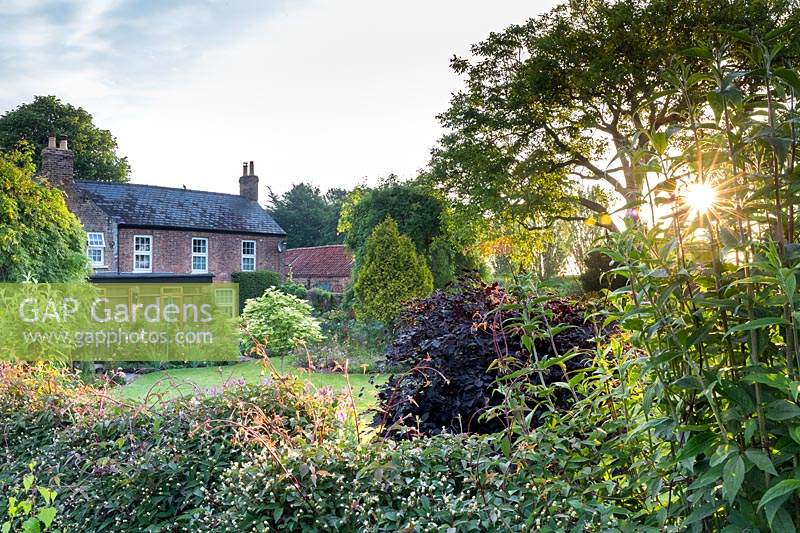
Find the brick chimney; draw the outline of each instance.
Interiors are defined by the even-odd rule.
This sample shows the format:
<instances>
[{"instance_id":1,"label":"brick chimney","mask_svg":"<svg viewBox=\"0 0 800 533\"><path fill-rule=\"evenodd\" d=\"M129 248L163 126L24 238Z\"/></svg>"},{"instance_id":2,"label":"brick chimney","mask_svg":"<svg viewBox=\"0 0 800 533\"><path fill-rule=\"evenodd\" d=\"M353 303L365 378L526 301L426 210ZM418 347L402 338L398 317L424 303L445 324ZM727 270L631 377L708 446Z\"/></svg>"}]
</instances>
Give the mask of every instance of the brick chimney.
<instances>
[{"instance_id":1,"label":"brick chimney","mask_svg":"<svg viewBox=\"0 0 800 533\"><path fill-rule=\"evenodd\" d=\"M49 136L47 145L42 151L42 162L40 170L40 174L46 178L52 186L65 190L69 188L73 181L74 177L74 152L68 149L68 144L66 139L62 139L57 147L55 136Z\"/></svg>"},{"instance_id":2,"label":"brick chimney","mask_svg":"<svg viewBox=\"0 0 800 533\"><path fill-rule=\"evenodd\" d=\"M259 180L257 175L255 175L254 168L254 161L249 161L249 169L247 162L243 163L243 171L242 175L239 179L240 195L241 196L253 201L258 201L258 184Z\"/></svg>"}]
</instances>

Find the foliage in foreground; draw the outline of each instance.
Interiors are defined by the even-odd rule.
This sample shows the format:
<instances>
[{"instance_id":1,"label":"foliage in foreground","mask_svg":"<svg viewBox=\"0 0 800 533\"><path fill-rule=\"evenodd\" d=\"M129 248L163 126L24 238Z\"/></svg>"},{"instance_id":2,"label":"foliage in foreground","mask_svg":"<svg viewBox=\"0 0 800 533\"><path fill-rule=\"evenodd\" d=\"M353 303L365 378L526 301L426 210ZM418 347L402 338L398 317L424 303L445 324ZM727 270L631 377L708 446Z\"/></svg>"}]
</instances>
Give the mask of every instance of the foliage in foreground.
<instances>
[{"instance_id":1,"label":"foliage in foreground","mask_svg":"<svg viewBox=\"0 0 800 533\"><path fill-rule=\"evenodd\" d=\"M76 376L42 366L0 365L0 431L4 437L0 459L0 492L13 496L33 468L39 485L56 492L55 503L58 509L55 526L74 531L136 531L187 528L195 521L211 492L218 489L223 473L235 462L262 452L301 445L302 441L318 443L333 437L337 429L337 399L328 392L310 394L300 380L275 376L259 386L237 386L199 398L189 398L162 405L158 410L115 404L104 391L81 385ZM6 515L8 500L0 498L0 513Z\"/></svg>"},{"instance_id":2,"label":"foliage in foreground","mask_svg":"<svg viewBox=\"0 0 800 533\"><path fill-rule=\"evenodd\" d=\"M55 493L51 501L58 511L53 526L71 530L124 532L165 530L216 531L395 531L407 528L418 531L512 531L616 528L640 521L641 478L632 477L637 468L649 468L643 456L643 438L626 438L624 412L601 409L622 395L613 370L598 369L579 385L581 400L572 406L574 417L545 416L540 429L515 423L513 447L506 435L481 436L449 435L398 442L377 439L360 443L340 425L342 406L329 393L310 394L296 379L276 379L265 386L235 386L207 397L191 398L164 405L158 410L116 405L101 391L83 385L73 376L49 368L5 365L0 368L0 428L5 437L0 458L0 489L5 495L23 483L33 462L37 483Z\"/></svg>"}]
</instances>

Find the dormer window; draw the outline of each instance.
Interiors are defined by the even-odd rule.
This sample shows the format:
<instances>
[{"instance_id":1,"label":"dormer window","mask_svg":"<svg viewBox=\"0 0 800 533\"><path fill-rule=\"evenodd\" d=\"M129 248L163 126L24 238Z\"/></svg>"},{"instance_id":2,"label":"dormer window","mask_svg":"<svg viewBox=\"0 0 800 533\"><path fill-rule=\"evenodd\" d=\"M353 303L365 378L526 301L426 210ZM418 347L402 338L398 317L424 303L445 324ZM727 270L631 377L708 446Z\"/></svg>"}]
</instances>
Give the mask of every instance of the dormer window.
<instances>
[{"instance_id":1,"label":"dormer window","mask_svg":"<svg viewBox=\"0 0 800 533\"><path fill-rule=\"evenodd\" d=\"M101 267L105 266L104 257L104 247L105 249L104 234L101 232L87 232L87 255L93 267Z\"/></svg>"}]
</instances>

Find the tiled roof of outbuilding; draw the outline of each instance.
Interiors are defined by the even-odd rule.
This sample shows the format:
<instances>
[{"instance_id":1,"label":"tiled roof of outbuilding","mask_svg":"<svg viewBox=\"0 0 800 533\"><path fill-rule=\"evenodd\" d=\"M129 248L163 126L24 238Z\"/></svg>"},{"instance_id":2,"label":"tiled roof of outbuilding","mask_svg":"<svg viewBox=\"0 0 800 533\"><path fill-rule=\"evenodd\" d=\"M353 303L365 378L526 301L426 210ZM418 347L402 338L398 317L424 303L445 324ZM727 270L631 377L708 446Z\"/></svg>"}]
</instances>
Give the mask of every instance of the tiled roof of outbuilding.
<instances>
[{"instance_id":1,"label":"tiled roof of outbuilding","mask_svg":"<svg viewBox=\"0 0 800 533\"><path fill-rule=\"evenodd\" d=\"M117 220L118 224L143 227L177 228L282 235L287 234L258 203L238 195L137 184L82 181L75 180L76 185L83 191L104 211Z\"/></svg>"},{"instance_id":2,"label":"tiled roof of outbuilding","mask_svg":"<svg viewBox=\"0 0 800 533\"><path fill-rule=\"evenodd\" d=\"M286 263L295 277L301 278L350 277L353 265L353 255L345 245L327 245L325 246L298 248L287 250Z\"/></svg>"}]
</instances>

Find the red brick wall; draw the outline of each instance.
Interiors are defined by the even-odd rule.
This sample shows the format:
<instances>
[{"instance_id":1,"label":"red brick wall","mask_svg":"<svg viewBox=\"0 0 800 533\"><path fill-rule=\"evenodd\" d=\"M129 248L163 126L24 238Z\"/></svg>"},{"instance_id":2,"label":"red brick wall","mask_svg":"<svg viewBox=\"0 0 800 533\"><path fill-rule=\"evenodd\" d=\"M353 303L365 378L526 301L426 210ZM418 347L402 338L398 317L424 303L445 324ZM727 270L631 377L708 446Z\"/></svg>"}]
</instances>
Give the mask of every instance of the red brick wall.
<instances>
[{"instance_id":1,"label":"red brick wall","mask_svg":"<svg viewBox=\"0 0 800 533\"><path fill-rule=\"evenodd\" d=\"M61 183L61 189L65 192L67 206L74 215L78 218L86 232L100 232L104 234L104 268L94 268L97 272L116 271L117 267L115 252L115 224L112 219L93 202L86 193L82 191L72 182Z\"/></svg>"},{"instance_id":2,"label":"red brick wall","mask_svg":"<svg viewBox=\"0 0 800 533\"><path fill-rule=\"evenodd\" d=\"M42 162L40 173L54 187L58 188L64 192L67 205L70 210L81 222L86 232L102 232L104 236L104 268L96 268L97 271L116 271L117 266L114 250L114 229L115 225L109 216L95 205L88 196L77 187L73 180L74 153L69 149L45 147L42 152Z\"/></svg>"},{"instance_id":3,"label":"red brick wall","mask_svg":"<svg viewBox=\"0 0 800 533\"><path fill-rule=\"evenodd\" d=\"M208 238L208 272L214 275L214 282L230 282L232 272L241 271L241 240L256 240L256 270L273 270L285 275L284 254L278 252L277 247L283 237L181 230L172 230L124 227L119 229L119 250L120 272L133 272L133 245L135 235L152 235L152 272L166 272L191 275L192 237Z\"/></svg>"}]
</instances>

